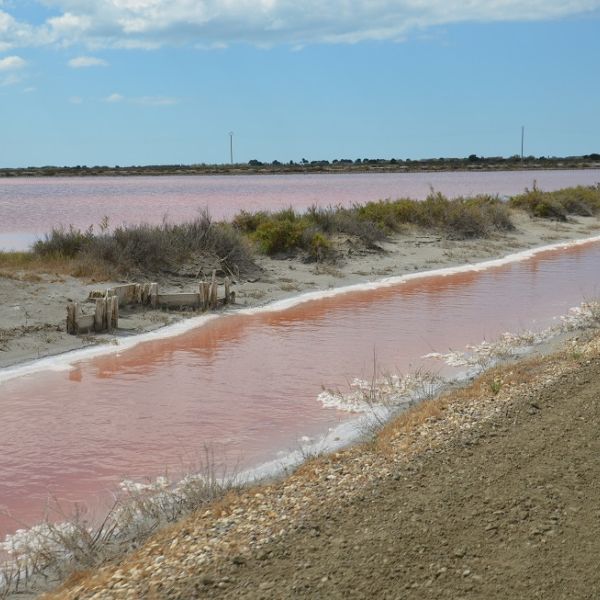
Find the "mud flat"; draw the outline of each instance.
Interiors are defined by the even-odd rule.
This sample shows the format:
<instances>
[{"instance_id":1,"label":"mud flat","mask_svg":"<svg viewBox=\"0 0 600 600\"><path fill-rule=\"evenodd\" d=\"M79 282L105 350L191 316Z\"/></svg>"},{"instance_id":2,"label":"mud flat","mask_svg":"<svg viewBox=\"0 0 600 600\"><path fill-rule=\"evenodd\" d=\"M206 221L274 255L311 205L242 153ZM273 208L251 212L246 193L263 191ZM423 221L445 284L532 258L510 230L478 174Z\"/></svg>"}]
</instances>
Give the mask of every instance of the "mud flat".
<instances>
[{"instance_id":1,"label":"mud flat","mask_svg":"<svg viewBox=\"0 0 600 600\"><path fill-rule=\"evenodd\" d=\"M331 455L314 458L284 480L230 494L226 499L150 539L141 549L119 562L96 571L79 573L47 599L188 598L405 598L594 598L600 593L600 574L596 566L600 545L600 463L596 460L600 449L600 335L595 331L567 341L551 356L535 356L488 371L474 382L410 409L362 444Z\"/></svg>"},{"instance_id":2,"label":"mud flat","mask_svg":"<svg viewBox=\"0 0 600 600\"><path fill-rule=\"evenodd\" d=\"M340 240L341 258L336 264L306 263L296 259L273 259L258 257L259 270L254 278L236 284L237 304L239 308L258 306L305 292L323 290L413 273L499 258L525 249L594 236L600 233L600 220L594 217L577 217L564 224L531 218L521 213L513 215L517 231L483 240L450 240L437 236L414 232L394 237L382 244L381 250L367 250L353 246L350 241ZM54 273L0 272L0 368L6 367L98 344L114 343L121 337L147 332L189 317L194 313L169 313L153 310L122 312L120 322L121 331L116 335L67 336L65 329L66 302L84 300L91 290L108 287L119 282L96 283ZM197 282L191 277L165 277L158 282L165 292L187 291Z\"/></svg>"}]
</instances>

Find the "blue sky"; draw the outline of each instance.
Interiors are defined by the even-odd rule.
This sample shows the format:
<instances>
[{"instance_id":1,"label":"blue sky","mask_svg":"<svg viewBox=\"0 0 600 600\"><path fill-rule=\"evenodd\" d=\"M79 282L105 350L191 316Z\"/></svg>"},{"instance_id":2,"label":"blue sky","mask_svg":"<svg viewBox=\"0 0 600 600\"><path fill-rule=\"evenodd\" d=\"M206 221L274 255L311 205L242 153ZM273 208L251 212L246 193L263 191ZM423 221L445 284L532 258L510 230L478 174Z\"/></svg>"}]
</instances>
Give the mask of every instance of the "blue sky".
<instances>
[{"instance_id":1,"label":"blue sky","mask_svg":"<svg viewBox=\"0 0 600 600\"><path fill-rule=\"evenodd\" d=\"M228 131L234 131L235 159L243 162L255 158L261 161L348 158L414 158L476 155L510 155L519 152L521 124L526 126L526 154L553 156L600 152L600 79L597 65L600 58L600 0L355 0L306 1L273 0L0 0L0 166L228 162L229 154Z\"/></svg>"}]
</instances>

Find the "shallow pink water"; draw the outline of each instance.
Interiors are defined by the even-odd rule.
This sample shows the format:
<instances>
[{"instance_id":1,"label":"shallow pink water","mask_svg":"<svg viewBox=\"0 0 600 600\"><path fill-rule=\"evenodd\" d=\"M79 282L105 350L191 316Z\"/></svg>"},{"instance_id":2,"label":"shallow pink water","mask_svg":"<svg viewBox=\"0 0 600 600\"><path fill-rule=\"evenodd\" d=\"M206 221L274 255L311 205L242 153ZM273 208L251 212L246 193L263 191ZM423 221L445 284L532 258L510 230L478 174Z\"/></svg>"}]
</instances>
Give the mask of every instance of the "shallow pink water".
<instances>
[{"instance_id":1,"label":"shallow pink water","mask_svg":"<svg viewBox=\"0 0 600 600\"><path fill-rule=\"evenodd\" d=\"M403 197L424 198L432 187L452 197L482 193L512 195L532 186L534 179L542 189L550 190L581 184L591 185L600 182L600 170L520 171L469 173L464 172L315 175L223 176L194 176L0 179L0 248L25 249L35 239L57 225L70 225L85 228L92 224L97 227L106 215L113 226L123 223L158 223L166 216L175 223L195 217L206 206L215 218L229 218L241 210L273 210L292 206L298 209L304 209L314 204L324 206L341 204L346 206L378 199Z\"/></svg>"},{"instance_id":2,"label":"shallow pink water","mask_svg":"<svg viewBox=\"0 0 600 600\"><path fill-rule=\"evenodd\" d=\"M596 243L561 251L546 252L530 260L480 272L430 277L372 291L354 292L305 303L286 310L249 315L226 315L176 338L145 343L123 353L77 363L71 371L39 373L0 384L0 502L20 522L33 523L39 519L49 493L63 502L92 502L126 476L139 479L179 470L195 461L206 444L213 445L224 464L251 467L276 456L277 452L297 449L300 436L318 436L350 415L322 407L316 399L322 385L329 387L343 386L354 377L370 376L375 351L379 369L403 373L422 365L421 355L491 339L503 331L542 327L586 297L597 296L600 288L600 243ZM16 529L18 522L0 516L0 534Z\"/></svg>"}]
</instances>

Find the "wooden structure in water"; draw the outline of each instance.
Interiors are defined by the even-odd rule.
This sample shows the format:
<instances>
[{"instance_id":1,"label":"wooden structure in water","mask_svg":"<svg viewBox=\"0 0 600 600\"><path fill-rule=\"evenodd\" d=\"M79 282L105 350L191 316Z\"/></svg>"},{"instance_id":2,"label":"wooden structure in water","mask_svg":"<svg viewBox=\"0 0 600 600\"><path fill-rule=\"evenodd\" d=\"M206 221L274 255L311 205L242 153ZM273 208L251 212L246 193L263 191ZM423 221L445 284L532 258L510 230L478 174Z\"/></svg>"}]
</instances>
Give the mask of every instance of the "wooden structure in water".
<instances>
[{"instance_id":1,"label":"wooden structure in water","mask_svg":"<svg viewBox=\"0 0 600 600\"><path fill-rule=\"evenodd\" d=\"M219 306L235 303L235 293L231 288L231 282L230 278L225 278L223 286L223 297L219 299L219 285L216 280L216 275L214 271L210 282L200 281L196 292L160 294L157 283L134 284L127 284L108 289L104 291L94 291L89 294L88 302L95 302L95 310L93 314L83 314L81 304L72 302L67 305L67 319L66 323L67 333L74 335L84 333L109 333L118 328L119 314L119 306L145 306L157 309L173 309L177 310L192 309L198 311L216 310Z\"/></svg>"}]
</instances>

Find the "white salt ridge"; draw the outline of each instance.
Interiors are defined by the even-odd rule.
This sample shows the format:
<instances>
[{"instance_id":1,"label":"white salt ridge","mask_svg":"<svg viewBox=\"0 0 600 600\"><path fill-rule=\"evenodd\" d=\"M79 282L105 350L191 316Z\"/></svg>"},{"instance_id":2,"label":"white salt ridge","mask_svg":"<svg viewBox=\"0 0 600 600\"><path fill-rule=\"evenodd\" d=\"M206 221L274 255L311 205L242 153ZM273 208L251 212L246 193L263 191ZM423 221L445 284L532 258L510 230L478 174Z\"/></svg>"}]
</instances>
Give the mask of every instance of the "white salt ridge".
<instances>
[{"instance_id":1,"label":"white salt ridge","mask_svg":"<svg viewBox=\"0 0 600 600\"><path fill-rule=\"evenodd\" d=\"M467 346L467 351L451 351L447 353L429 353L421 358L434 358L442 360L449 366L458 367L464 366L474 368L475 372L484 370L500 360L521 355L538 346L562 334L575 330L600 326L600 301L588 301L570 309L568 314L559 317L560 323L537 332L527 331L517 334L506 332L497 340L490 342L485 341L480 344Z\"/></svg>"},{"instance_id":2,"label":"white salt ridge","mask_svg":"<svg viewBox=\"0 0 600 600\"><path fill-rule=\"evenodd\" d=\"M391 277L369 282L338 287L327 290L304 293L287 299L276 301L260 307L236 310L236 314L251 315L272 312L280 312L307 302L333 297L351 292L372 290L394 286L413 280L434 276L448 276L458 273L483 271L496 267L527 260L542 252L570 248L600 241L600 235L566 242L558 243L526 250L497 259L452 267L443 268ZM38 360L27 364L0 370L0 383L16 378L37 373L41 371L59 371L71 369L75 363L105 355L118 354L145 342L169 338L177 336L204 325L209 321L221 315L211 314L191 318L154 331L134 336L116 338L115 343L69 352L59 355Z\"/></svg>"},{"instance_id":3,"label":"white salt ridge","mask_svg":"<svg viewBox=\"0 0 600 600\"><path fill-rule=\"evenodd\" d=\"M348 392L325 390L318 395L318 399L325 408L332 408L353 413L371 413L374 407L384 407L389 408L409 403L415 400L432 395L439 387L441 380L434 375L416 373L418 374L398 375L380 377L374 381L367 381L359 379L353 379Z\"/></svg>"}]
</instances>

